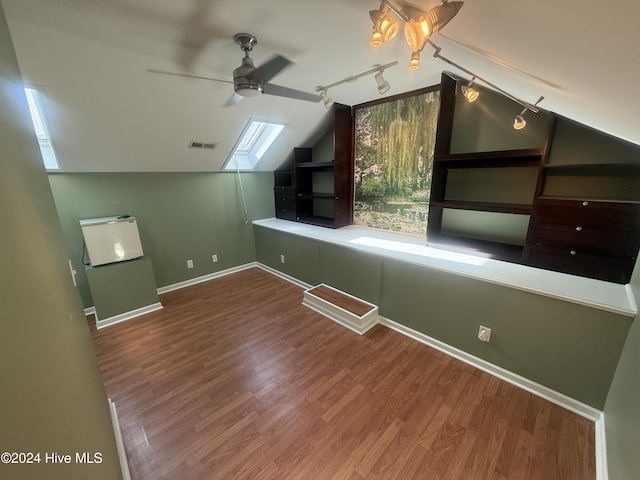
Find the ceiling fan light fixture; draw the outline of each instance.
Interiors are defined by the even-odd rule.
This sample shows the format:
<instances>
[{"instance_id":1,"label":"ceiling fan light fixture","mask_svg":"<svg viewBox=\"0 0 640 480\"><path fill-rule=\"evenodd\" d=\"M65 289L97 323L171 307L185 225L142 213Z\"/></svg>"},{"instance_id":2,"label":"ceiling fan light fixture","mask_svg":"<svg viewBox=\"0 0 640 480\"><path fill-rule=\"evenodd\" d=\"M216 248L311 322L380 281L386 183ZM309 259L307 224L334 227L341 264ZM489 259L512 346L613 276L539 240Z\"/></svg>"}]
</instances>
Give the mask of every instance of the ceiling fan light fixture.
<instances>
[{"instance_id":1,"label":"ceiling fan light fixture","mask_svg":"<svg viewBox=\"0 0 640 480\"><path fill-rule=\"evenodd\" d=\"M374 78L375 78L378 88L378 93L383 94L390 90L390 86L389 82L384 79L382 70L381 70L376 73Z\"/></svg>"},{"instance_id":2,"label":"ceiling fan light fixture","mask_svg":"<svg viewBox=\"0 0 640 480\"><path fill-rule=\"evenodd\" d=\"M418 70L420 67L420 52L418 51L413 51L411 55L409 65L408 64L408 69L412 71Z\"/></svg>"}]
</instances>

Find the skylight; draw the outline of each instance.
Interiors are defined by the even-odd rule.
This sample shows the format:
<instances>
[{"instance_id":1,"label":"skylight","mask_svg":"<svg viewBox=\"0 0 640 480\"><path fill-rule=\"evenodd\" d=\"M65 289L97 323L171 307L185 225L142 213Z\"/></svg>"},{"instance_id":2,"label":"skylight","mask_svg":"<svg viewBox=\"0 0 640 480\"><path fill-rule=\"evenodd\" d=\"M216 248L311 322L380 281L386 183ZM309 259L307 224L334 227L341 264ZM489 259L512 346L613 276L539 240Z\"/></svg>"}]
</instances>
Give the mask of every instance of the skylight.
<instances>
[{"instance_id":1,"label":"skylight","mask_svg":"<svg viewBox=\"0 0 640 480\"><path fill-rule=\"evenodd\" d=\"M33 88L24 87L34 128L39 144L44 165L47 170L56 170L60 169L53 146L43 111L41 95L39 91Z\"/></svg>"},{"instance_id":2,"label":"skylight","mask_svg":"<svg viewBox=\"0 0 640 480\"><path fill-rule=\"evenodd\" d=\"M225 164L222 170L253 170L265 153L273 143L284 128L284 124L265 120L257 120L252 118L245 127L240 137Z\"/></svg>"}]
</instances>

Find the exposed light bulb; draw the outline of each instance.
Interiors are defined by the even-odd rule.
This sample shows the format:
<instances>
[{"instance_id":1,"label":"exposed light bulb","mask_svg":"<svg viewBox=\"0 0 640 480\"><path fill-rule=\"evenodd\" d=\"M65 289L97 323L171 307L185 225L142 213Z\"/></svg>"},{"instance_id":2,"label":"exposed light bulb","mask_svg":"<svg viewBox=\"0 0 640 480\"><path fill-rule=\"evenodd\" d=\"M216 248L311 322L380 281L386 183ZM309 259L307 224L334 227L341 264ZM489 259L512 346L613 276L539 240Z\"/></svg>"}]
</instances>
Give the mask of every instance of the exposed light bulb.
<instances>
[{"instance_id":1,"label":"exposed light bulb","mask_svg":"<svg viewBox=\"0 0 640 480\"><path fill-rule=\"evenodd\" d=\"M408 67L408 69L414 71L414 70L418 70L420 67L420 52L418 51L414 51L411 55L410 61Z\"/></svg>"},{"instance_id":2,"label":"exposed light bulb","mask_svg":"<svg viewBox=\"0 0 640 480\"><path fill-rule=\"evenodd\" d=\"M479 92L475 89L472 86L473 82L473 78L469 83L468 85L462 85L461 87L461 91L463 95L468 101L470 103L474 102L479 96Z\"/></svg>"},{"instance_id":3,"label":"exposed light bulb","mask_svg":"<svg viewBox=\"0 0 640 480\"><path fill-rule=\"evenodd\" d=\"M377 30L375 26L374 25L370 41L370 46L372 46L377 47L382 45L383 43L383 35L381 31Z\"/></svg>"},{"instance_id":4,"label":"exposed light bulb","mask_svg":"<svg viewBox=\"0 0 640 480\"><path fill-rule=\"evenodd\" d=\"M526 125L526 121L523 116L523 114L519 114L518 116L517 114L514 120L513 128L517 130L523 129Z\"/></svg>"}]
</instances>

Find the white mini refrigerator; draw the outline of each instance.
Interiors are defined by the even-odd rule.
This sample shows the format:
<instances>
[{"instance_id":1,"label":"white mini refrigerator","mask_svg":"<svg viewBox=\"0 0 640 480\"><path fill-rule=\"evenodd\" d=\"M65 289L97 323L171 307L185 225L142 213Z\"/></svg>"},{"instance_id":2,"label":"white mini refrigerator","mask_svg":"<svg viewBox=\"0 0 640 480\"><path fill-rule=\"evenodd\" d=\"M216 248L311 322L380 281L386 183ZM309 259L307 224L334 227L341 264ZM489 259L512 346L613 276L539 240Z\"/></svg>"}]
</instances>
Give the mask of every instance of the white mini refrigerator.
<instances>
[{"instance_id":1,"label":"white mini refrigerator","mask_svg":"<svg viewBox=\"0 0 640 480\"><path fill-rule=\"evenodd\" d=\"M138 230L136 219L130 216L120 216L118 217L105 217L79 220L84 239L87 254L89 258L89 262L92 267L134 259L144 256Z\"/></svg>"}]
</instances>

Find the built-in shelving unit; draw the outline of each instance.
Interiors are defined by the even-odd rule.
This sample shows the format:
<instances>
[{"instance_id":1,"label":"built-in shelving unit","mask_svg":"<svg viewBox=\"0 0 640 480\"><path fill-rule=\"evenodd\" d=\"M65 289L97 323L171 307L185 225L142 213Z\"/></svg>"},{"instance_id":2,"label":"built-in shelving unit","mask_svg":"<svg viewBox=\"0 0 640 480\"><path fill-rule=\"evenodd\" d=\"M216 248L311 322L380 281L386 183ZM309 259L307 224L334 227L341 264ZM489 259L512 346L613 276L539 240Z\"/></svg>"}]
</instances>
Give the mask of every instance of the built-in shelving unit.
<instances>
[{"instance_id":1,"label":"built-in shelving unit","mask_svg":"<svg viewBox=\"0 0 640 480\"><path fill-rule=\"evenodd\" d=\"M324 154L314 155L314 147L295 147L293 154L294 159L291 177L286 177L285 171L277 171L275 194L276 217L325 227L338 228L352 223L353 209L353 170L351 158L352 148L352 126L351 107L345 105L333 104L333 122L329 137L322 137L331 141L331 148L322 150L334 157L329 161ZM278 178L291 182L286 185L278 185Z\"/></svg>"},{"instance_id":2,"label":"built-in shelving unit","mask_svg":"<svg viewBox=\"0 0 640 480\"><path fill-rule=\"evenodd\" d=\"M429 244L442 248L462 248L466 251L487 254L502 260L619 283L628 283L640 248L640 151L640 146L626 142L554 114L550 114L545 136L539 148L530 148L460 153L451 153L456 107L456 80L444 73L442 79L441 111L438 126L427 237Z\"/></svg>"}]
</instances>

